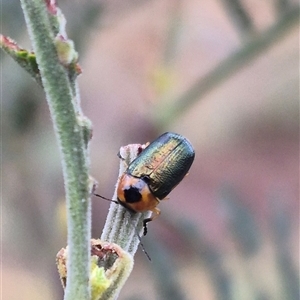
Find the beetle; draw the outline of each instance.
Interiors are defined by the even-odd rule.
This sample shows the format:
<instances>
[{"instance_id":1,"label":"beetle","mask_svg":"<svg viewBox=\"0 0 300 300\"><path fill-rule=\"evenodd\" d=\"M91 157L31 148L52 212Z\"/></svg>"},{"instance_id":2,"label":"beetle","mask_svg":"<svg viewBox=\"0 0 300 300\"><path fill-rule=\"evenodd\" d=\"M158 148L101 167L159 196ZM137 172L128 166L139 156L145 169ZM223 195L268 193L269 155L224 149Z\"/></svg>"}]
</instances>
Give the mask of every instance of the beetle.
<instances>
[{"instance_id":1,"label":"beetle","mask_svg":"<svg viewBox=\"0 0 300 300\"><path fill-rule=\"evenodd\" d=\"M160 212L157 206L182 180L187 174L194 160L195 154L194 150L190 142L184 137L176 133L166 132L160 136L146 147L128 166L125 172L121 176L117 188L117 202L132 213L152 211L151 217L143 220L143 224L144 230L143 235L147 235L147 223L159 216ZM102 196L95 194L103 198Z\"/></svg>"}]
</instances>

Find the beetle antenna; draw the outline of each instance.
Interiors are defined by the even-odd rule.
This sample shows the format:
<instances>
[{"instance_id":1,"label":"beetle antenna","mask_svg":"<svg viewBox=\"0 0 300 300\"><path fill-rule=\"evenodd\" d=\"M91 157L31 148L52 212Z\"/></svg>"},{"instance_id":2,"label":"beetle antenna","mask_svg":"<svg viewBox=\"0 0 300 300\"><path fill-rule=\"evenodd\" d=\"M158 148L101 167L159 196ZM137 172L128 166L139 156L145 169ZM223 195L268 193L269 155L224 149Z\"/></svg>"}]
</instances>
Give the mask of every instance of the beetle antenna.
<instances>
[{"instance_id":1,"label":"beetle antenna","mask_svg":"<svg viewBox=\"0 0 300 300\"><path fill-rule=\"evenodd\" d=\"M119 204L119 202L118 201L107 198L95 193L93 195L101 198L108 201L113 202L117 204Z\"/></svg>"},{"instance_id":2,"label":"beetle antenna","mask_svg":"<svg viewBox=\"0 0 300 300\"><path fill-rule=\"evenodd\" d=\"M151 257L150 256L147 252L141 240L141 238L137 230L137 227L133 227L135 228L136 237L137 236L140 243L141 248L144 253L148 259L150 261L151 261Z\"/></svg>"}]
</instances>

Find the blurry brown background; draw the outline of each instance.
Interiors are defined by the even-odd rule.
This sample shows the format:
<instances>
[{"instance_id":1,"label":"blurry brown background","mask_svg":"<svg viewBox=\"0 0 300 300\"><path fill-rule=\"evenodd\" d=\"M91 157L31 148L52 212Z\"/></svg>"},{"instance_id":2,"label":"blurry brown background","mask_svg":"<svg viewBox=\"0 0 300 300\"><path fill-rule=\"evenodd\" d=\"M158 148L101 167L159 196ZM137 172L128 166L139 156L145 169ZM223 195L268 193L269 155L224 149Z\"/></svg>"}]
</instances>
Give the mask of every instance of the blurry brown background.
<instances>
[{"instance_id":1,"label":"blurry brown background","mask_svg":"<svg viewBox=\"0 0 300 300\"><path fill-rule=\"evenodd\" d=\"M239 299L244 300L299 299L299 40L298 1L278 0L245 0L240 2L231 0L196 1L154 0L75 1L66 0L58 2L66 17L69 37L75 41L83 71L79 79L83 110L93 123L93 138L90 145L91 159L91 173L99 182L98 192L107 197L112 196L118 170L118 159L116 155L121 145L151 141L164 131L173 131L185 135L195 147L196 158L188 177L170 194L170 199L160 204L162 216L149 225L150 234L143 239L152 260L151 264L140 250L136 256L135 267L119 298L123 300L183 299L190 300ZM55 256L58 250L66 245L66 232L63 183L59 155L46 102L43 92L19 66L1 52L2 124L2 262L2 299L62 299L62 292L55 265ZM23 47L31 49L18 0L2 0L2 33L15 39ZM108 203L93 199L93 237L99 237L106 217ZM172 110L177 102L182 104L175 114Z\"/></svg>"}]
</instances>

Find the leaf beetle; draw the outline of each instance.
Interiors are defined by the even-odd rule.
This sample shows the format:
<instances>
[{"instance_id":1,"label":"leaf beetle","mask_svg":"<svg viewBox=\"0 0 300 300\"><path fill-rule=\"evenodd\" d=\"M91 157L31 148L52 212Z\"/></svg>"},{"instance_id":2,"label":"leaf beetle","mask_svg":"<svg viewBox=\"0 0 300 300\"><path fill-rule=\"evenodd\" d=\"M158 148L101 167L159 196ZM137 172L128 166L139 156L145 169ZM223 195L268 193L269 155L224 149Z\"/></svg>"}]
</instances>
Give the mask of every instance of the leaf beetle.
<instances>
[{"instance_id":1,"label":"leaf beetle","mask_svg":"<svg viewBox=\"0 0 300 300\"><path fill-rule=\"evenodd\" d=\"M132 213L152 211L151 217L144 220L143 223L144 230L143 234L147 235L147 223L156 218L161 213L157 206L181 181L187 174L194 160L195 154L194 150L190 142L184 137L176 133L166 132L160 136L146 147L128 166L126 170L120 178L117 188L117 201L113 201L118 203ZM96 196L105 197L95 194Z\"/></svg>"}]
</instances>

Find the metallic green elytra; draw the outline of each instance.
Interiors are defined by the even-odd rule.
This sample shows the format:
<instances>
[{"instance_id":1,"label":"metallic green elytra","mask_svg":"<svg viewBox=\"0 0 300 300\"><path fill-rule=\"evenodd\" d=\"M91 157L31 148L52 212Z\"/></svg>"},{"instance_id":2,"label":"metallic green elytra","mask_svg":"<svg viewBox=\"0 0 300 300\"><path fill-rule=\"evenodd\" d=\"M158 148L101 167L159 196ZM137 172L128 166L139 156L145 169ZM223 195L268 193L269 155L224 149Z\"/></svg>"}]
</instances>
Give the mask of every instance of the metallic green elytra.
<instances>
[{"instance_id":1,"label":"metallic green elytra","mask_svg":"<svg viewBox=\"0 0 300 300\"><path fill-rule=\"evenodd\" d=\"M188 140L179 134L167 132L160 136L147 147L145 149L128 167L126 173L134 177L143 179L148 185L150 190L156 198L162 200L170 193L172 189L179 184L188 172L193 162L195 155L194 149Z\"/></svg>"}]
</instances>

